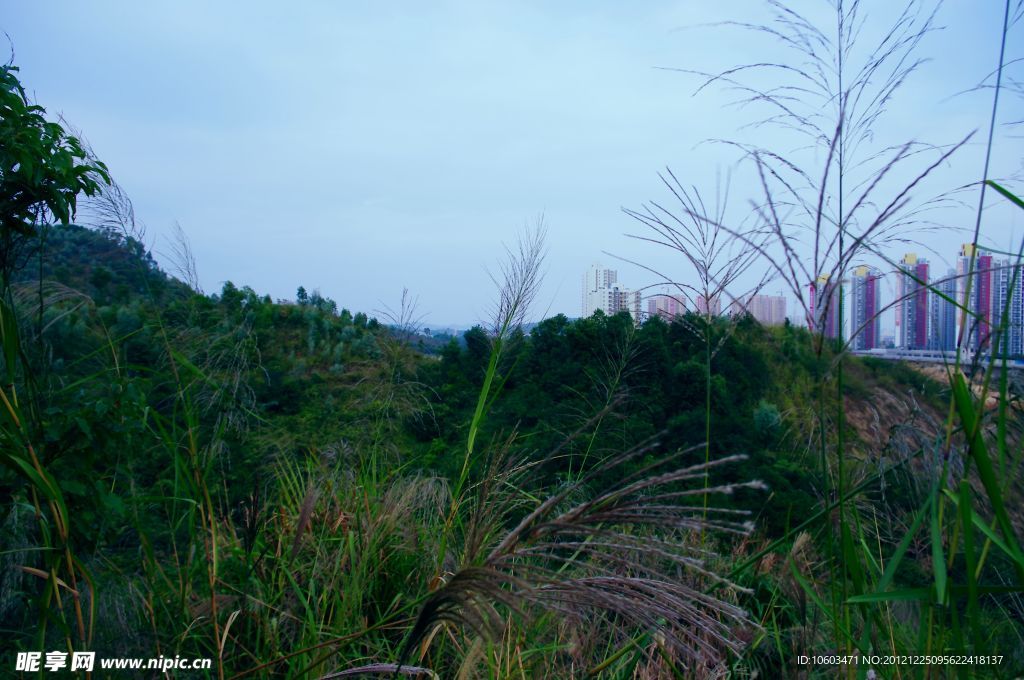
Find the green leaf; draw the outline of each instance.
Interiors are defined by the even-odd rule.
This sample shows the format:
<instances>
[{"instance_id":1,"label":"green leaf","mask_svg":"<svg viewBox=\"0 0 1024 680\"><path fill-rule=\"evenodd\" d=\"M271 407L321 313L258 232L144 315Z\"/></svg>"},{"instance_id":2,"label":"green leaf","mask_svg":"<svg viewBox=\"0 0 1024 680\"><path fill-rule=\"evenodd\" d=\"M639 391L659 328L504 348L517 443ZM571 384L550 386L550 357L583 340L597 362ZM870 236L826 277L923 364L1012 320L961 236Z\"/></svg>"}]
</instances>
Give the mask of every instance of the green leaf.
<instances>
[{"instance_id":1,"label":"green leaf","mask_svg":"<svg viewBox=\"0 0 1024 680\"><path fill-rule=\"evenodd\" d=\"M943 536L938 514L938 504L937 499L939 482L937 479L932 492L931 515L930 527L932 563L936 601L940 604L945 604L947 600L946 593L947 573L944 553L942 544Z\"/></svg>"},{"instance_id":2,"label":"green leaf","mask_svg":"<svg viewBox=\"0 0 1024 680\"><path fill-rule=\"evenodd\" d=\"M855 596L848 599L847 603L853 604L864 603L872 603L894 601L929 601L932 596L932 590L929 586L920 588L908 588Z\"/></svg>"},{"instance_id":3,"label":"green leaf","mask_svg":"<svg viewBox=\"0 0 1024 680\"><path fill-rule=\"evenodd\" d=\"M960 501L959 506L963 539L963 544L967 576L968 598L968 618L975 649L981 649L980 620L980 612L978 604L978 593L976 575L976 565L973 534L973 513L971 507L970 487L967 480L962 480L960 484Z\"/></svg>"},{"instance_id":4,"label":"green leaf","mask_svg":"<svg viewBox=\"0 0 1024 680\"><path fill-rule=\"evenodd\" d=\"M981 426L975 411L974 405L963 375L958 372L953 375L952 386L956 409L962 422L963 430L968 438L969 452L978 469L978 473L1002 531L1007 550L1013 559L1016 568L1018 581L1024 585L1024 557L1021 553L1014 530L1003 501L1001 490L994 471L981 430Z\"/></svg>"},{"instance_id":5,"label":"green leaf","mask_svg":"<svg viewBox=\"0 0 1024 680\"><path fill-rule=\"evenodd\" d=\"M898 545L896 550L886 565L885 570L876 588L877 591L885 591L891 583L899 566L908 549L910 544L920 528L931 507L933 500L930 496L925 504L918 512L910 527Z\"/></svg>"},{"instance_id":6,"label":"green leaf","mask_svg":"<svg viewBox=\"0 0 1024 680\"><path fill-rule=\"evenodd\" d=\"M990 186L1020 208L1024 209L1024 200L1018 197L1007 189L996 182L992 180L986 180L986 184Z\"/></svg>"},{"instance_id":7,"label":"green leaf","mask_svg":"<svg viewBox=\"0 0 1024 680\"><path fill-rule=\"evenodd\" d=\"M971 515L972 524L988 538L991 542L1005 553L1009 557L1013 560L1017 560L1017 557L999 535L995 533L991 527L978 515L972 512ZM945 490L946 495L953 503L959 507L960 500L959 497L948 490Z\"/></svg>"}]
</instances>

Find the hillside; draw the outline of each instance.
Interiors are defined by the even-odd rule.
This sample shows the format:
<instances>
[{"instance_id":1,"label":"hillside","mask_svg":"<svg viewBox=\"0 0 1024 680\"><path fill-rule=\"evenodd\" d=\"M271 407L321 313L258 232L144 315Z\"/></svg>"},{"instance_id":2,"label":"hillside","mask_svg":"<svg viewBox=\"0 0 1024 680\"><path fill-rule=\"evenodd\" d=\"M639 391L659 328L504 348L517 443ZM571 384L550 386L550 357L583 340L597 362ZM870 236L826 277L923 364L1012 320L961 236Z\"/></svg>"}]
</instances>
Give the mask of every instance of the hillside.
<instances>
[{"instance_id":1,"label":"hillside","mask_svg":"<svg viewBox=\"0 0 1024 680\"><path fill-rule=\"evenodd\" d=\"M479 327L429 354L403 341L404 335L317 294L281 303L229 282L218 295L202 296L160 270L140 244L106 233L73 227L51 230L39 255L43 284L22 270L24 290L63 291L43 297L42 326L38 325L38 296L19 297L36 413L28 436L37 443L40 462L58 483L74 526L73 549L91 573L98 600L96 649L128 656L172 644L183 654L208 655L207 637L186 632L196 621L236 611L228 666L237 671L304 645L303 664L394 658L404 637L386 627L457 570L474 540L487 542L512 528L516 509L533 497L569 488L573 497L606 493L665 464L694 468L740 453L744 459L712 470L713 512L747 512L754 531L741 540L716 534L709 568L748 563L756 570L734 575L755 598L732 591L726 597L794 634L814 638L807 620L776 610L775 600L792 585L772 550L759 557L755 548L793 539L838 471L832 462L824 471L814 441L822 424L836 437L831 348L819 356L807 330L792 327L764 328L748 317L707 326L715 344L709 379L698 318L648 321L637 328L626 315L570 320L560 315L504 337L499 360L491 365L496 339ZM949 388L902 364L847 358L844 365L845 473L875 486L857 502L887 520L873 531L877 541L894 541L928 491L932 468L926 453L941 439ZM32 552L31 490L6 472L3 529L9 537L2 575L0 613L6 630L25 630L42 558ZM338 660L316 656L320 630L371 629L386 626L353 647L337 647ZM446 548L443 508L461 496L473 513ZM899 578L915 584L928 580L927 546L912 546ZM754 650L742 662L771 668L782 662L770 649ZM828 545L820 531L800 542L804 562ZM562 635L540 619L530 633L544 639ZM487 376L499 385L478 413ZM508 475L514 486L489 490L485 482ZM33 643L14 634L5 644L16 648ZM60 626L52 626L46 644L57 645ZM441 649L433 667L455 662ZM467 438L476 439L476 454L467 457ZM570 663L556 655L542 664Z\"/></svg>"}]
</instances>

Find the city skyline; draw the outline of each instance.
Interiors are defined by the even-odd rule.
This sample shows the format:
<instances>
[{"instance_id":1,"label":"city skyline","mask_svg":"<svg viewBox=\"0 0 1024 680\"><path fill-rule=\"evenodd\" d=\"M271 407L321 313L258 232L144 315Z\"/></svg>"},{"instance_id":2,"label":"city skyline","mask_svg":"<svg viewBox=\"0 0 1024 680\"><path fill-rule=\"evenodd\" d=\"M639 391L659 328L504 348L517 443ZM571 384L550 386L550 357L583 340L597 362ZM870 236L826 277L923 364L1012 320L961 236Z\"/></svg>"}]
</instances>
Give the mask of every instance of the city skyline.
<instances>
[{"instance_id":1,"label":"city skyline","mask_svg":"<svg viewBox=\"0 0 1024 680\"><path fill-rule=\"evenodd\" d=\"M953 351L964 334L964 347L974 351L990 351L994 329L1003 327L1001 315L1009 313L1005 336L1000 339L1002 351L1012 355L1024 354L1024 269L1009 258L1001 259L984 249L961 244L955 268L935 277L930 261L914 252L904 253L892 275L896 293L887 303L880 285L887 275L874 266L858 265L838 279L824 273L807 286L807 315L800 321L801 304L788 314L789 297L756 292L722 306L722 297L729 297L727 292L714 296L710 305L685 282L651 287L646 294L620 283L618 271L593 263L583 277L580 316L588 317L599 309L608 315L626 311L639 323L655 315L667 320L691 312L714 315L748 313L763 324L801 323L832 338L843 337L853 350L867 351L884 348L889 338L894 349ZM844 290L843 329L839 328L838 289ZM968 308L967 329L961 329L961 306ZM882 333L886 317L892 318L893 335ZM974 258L969 299L967 281Z\"/></svg>"}]
</instances>

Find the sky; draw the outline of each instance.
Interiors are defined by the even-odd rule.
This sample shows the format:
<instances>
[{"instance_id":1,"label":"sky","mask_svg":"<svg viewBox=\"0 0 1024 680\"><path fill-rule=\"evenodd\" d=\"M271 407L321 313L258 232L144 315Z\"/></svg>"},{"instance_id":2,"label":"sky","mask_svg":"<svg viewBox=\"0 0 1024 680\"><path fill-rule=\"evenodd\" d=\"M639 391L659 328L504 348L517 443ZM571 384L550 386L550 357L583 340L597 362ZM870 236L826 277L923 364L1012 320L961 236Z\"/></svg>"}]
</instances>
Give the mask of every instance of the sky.
<instances>
[{"instance_id":1,"label":"sky","mask_svg":"<svg viewBox=\"0 0 1024 680\"><path fill-rule=\"evenodd\" d=\"M547 229L545 279L532 316L579 315L581 275L592 262L619 269L619 282L638 289L660 279L632 261L681 281L693 275L680 254L632 237L645 229L621 210L672 199L657 175L668 166L682 182L713 198L717 179L730 175L730 211L747 213L759 197L757 181L732 148L708 139L742 139L819 162L822 152L806 150L785 130L743 127L761 115L756 107L734 107L735 92L713 87L695 94L700 79L684 70L714 72L734 65L791 58L777 43L716 22L767 20L764 2L455 2L104 2L0 0L0 29L7 33L22 82L37 102L79 130L131 198L157 260L168 266L173 226L179 223L191 242L203 290L214 294L227 280L287 300L301 284L356 312L395 308L407 287L426 325L464 327L486 319L497 290L488 273L498 270L505 246L542 217ZM912 193L916 201L981 178L992 89L965 92L981 82L997 63L1003 3L992 0L950 0L938 10L938 31L923 40L918 55L927 59L895 97L864 152L911 139L945 146L978 129L978 135ZM1011 179L1021 171L1021 129L1005 123L1024 119L1024 98L1004 92L990 175ZM993 201L985 221L985 238L1003 249L1024 234L1024 220ZM942 270L952 265L964 232L928 234L921 249ZM935 218L951 226L972 227L977 191L960 192L965 208L944 208ZM893 3L866 1L865 43L869 42ZM825 0L789 3L828 22ZM1009 34L1008 60L1022 55L1020 21ZM910 168L886 179L890 193L915 178ZM759 262L754 278L770 268Z\"/></svg>"}]
</instances>

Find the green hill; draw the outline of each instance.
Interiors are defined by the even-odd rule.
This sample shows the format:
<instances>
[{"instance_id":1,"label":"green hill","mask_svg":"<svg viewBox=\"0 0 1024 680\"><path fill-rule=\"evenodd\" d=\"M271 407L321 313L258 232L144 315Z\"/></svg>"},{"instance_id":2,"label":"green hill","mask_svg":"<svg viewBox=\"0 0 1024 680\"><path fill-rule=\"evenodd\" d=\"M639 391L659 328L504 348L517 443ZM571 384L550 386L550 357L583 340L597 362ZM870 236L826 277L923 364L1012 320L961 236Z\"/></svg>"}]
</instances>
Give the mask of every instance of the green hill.
<instances>
[{"instance_id":1,"label":"green hill","mask_svg":"<svg viewBox=\"0 0 1024 680\"><path fill-rule=\"evenodd\" d=\"M811 634L807 619L778 600L795 596L777 549L757 558L755 548L777 539L782 551L800 548L802 561L831 549L825 534L799 529L825 501L837 467L813 443L824 426L830 447L838 441L832 347L818 354L806 329L762 327L752 319L718 319L701 331L714 339L710 382L698 316L634 325L627 315L571 320L559 315L504 338L500 360L490 367L495 339L479 327L429 353L362 313L352 313L318 294L283 303L229 283L217 295L200 295L160 270L138 241L75 226L51 229L16 285L25 360L18 382L33 414L25 431L48 475L55 480L74 526L69 545L91 575L96 600L95 647L109 654L142 655L173 643L180 654L210 656L209 638L194 628L194 620L233 620L229 667L239 670L304 647L302 664L324 663L315 651L324 631L367 631L359 644L338 647L332 667L362 659L395 659L405 634L389 627L468 557L474 541L488 542L513 528L517 509L540 493L600 494L667 464L695 469L737 453L746 457L709 474L712 512L744 512L754 531L739 542L714 532L705 547L719 553L707 567L725 571L745 561L757 569L735 575L752 593L725 596L788 634ZM904 364L846 358L843 396L845 473L870 486L857 502L887 520L869 530L875 540L893 544L929 491L929 447L940 438L946 388ZM47 569L48 557L32 552L34 488L10 470L0 480L7 502L1 511L8 538L4 564L30 569L3 569L0 611L7 631L29 631L40 582L31 569ZM905 584L928 583L927 547L913 546L898 575ZM542 617L521 633L532 639L559 639L558 627ZM779 668L774 649L755 647L744 663ZM470 515L447 534L456 497ZM443 647L434 668L456 664L461 652ZM11 634L6 648L32 647L32 634ZM492 368L493 389L479 418L480 392ZM61 625L45 627L46 645L59 645ZM514 487L488 489L486 480L509 476ZM541 665L569 663L557 654L537 657ZM674 481L660 493L685 493ZM694 527L703 525L699 493ZM479 443L467 457L470 432ZM611 627L609 641L629 630Z\"/></svg>"}]
</instances>

